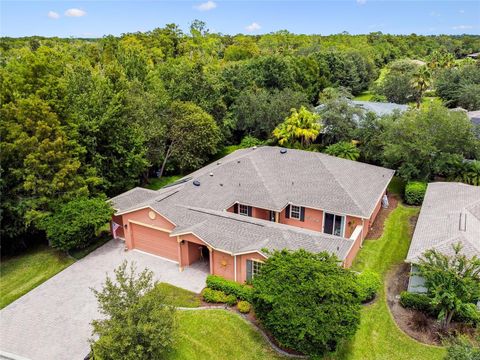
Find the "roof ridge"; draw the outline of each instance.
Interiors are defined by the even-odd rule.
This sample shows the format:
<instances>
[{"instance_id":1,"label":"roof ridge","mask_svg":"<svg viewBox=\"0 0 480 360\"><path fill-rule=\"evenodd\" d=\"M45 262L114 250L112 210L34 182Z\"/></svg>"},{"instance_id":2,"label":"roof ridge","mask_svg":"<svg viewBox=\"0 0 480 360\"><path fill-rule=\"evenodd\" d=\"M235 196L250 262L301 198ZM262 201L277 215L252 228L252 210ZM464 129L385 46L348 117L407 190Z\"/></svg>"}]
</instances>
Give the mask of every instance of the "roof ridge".
<instances>
[{"instance_id":1,"label":"roof ridge","mask_svg":"<svg viewBox=\"0 0 480 360\"><path fill-rule=\"evenodd\" d=\"M319 153L315 152L316 155L329 174L331 175L334 180L350 198L360 211L363 214L364 210L358 203L348 190L346 190L342 183L339 180L331 171L327 165L324 162L322 157L328 157L331 155L322 154L324 153ZM347 159L342 159L345 160Z\"/></svg>"}]
</instances>

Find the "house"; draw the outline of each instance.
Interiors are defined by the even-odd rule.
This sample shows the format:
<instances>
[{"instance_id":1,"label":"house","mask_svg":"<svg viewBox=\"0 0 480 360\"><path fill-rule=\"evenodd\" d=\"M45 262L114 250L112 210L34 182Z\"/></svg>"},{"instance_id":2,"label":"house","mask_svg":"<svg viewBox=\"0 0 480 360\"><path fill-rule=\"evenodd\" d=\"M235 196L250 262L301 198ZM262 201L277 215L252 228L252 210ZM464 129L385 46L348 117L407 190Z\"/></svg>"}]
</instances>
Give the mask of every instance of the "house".
<instances>
[{"instance_id":1,"label":"house","mask_svg":"<svg viewBox=\"0 0 480 360\"><path fill-rule=\"evenodd\" d=\"M418 269L415 265L423 254L430 249L435 249L446 254L453 254L452 244L462 243L462 253L469 257L480 256L480 187L460 183L438 182L428 185L423 203L406 260L412 267L408 288L409 292L425 292L424 281L418 274Z\"/></svg>"},{"instance_id":2,"label":"house","mask_svg":"<svg viewBox=\"0 0 480 360\"><path fill-rule=\"evenodd\" d=\"M127 248L147 252L178 263L180 270L200 260L209 263L209 272L239 282L243 282L255 276L269 250L294 249L302 248L312 252L328 251L338 256L344 267L350 266L381 207L383 195L395 171L380 167L329 156L321 153L265 146L238 150L176 182L157 191L140 188L135 188L110 200L116 212L112 220L116 236L124 239Z\"/></svg>"}]
</instances>

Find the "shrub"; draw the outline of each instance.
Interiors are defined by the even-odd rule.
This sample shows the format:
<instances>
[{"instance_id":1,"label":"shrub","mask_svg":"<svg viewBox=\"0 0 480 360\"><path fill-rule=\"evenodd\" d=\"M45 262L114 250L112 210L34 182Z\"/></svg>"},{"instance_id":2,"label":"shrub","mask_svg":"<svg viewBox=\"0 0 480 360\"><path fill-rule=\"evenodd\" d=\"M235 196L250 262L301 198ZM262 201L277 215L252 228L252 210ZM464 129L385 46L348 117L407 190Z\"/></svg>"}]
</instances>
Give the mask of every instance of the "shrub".
<instances>
[{"instance_id":1,"label":"shrub","mask_svg":"<svg viewBox=\"0 0 480 360\"><path fill-rule=\"evenodd\" d=\"M237 301L237 300L236 296L232 294L228 295L221 291L208 288L207 288L203 290L202 294L204 301L208 302L209 303L225 303L230 306L236 305Z\"/></svg>"},{"instance_id":2,"label":"shrub","mask_svg":"<svg viewBox=\"0 0 480 360\"><path fill-rule=\"evenodd\" d=\"M75 248L81 248L86 246L95 238L96 232L110 220L113 214L113 210L102 196L97 198L78 198L60 206L53 214L48 216L40 222L40 227L45 231L51 246L66 251Z\"/></svg>"},{"instance_id":3,"label":"shrub","mask_svg":"<svg viewBox=\"0 0 480 360\"><path fill-rule=\"evenodd\" d=\"M475 304L471 303L466 303L468 304L462 304L458 311L454 316L455 320L466 323L470 323L474 325L479 325L480 323L480 311Z\"/></svg>"},{"instance_id":4,"label":"shrub","mask_svg":"<svg viewBox=\"0 0 480 360\"><path fill-rule=\"evenodd\" d=\"M127 263L123 262L115 271L115 281L107 277L103 290L93 290L99 304L99 310L102 315L101 319L92 322L94 336L98 336L97 340L91 338L92 351L95 359L144 359L163 358L171 349L176 337L177 324L174 306L165 305L165 294L162 288L154 287L152 271L145 270L137 275L134 265L127 271Z\"/></svg>"},{"instance_id":5,"label":"shrub","mask_svg":"<svg viewBox=\"0 0 480 360\"><path fill-rule=\"evenodd\" d=\"M234 281L228 280L222 277L214 275L209 275L206 281L207 287L212 289L221 291L228 295L233 294L239 299L251 302L252 300L253 289L249 286L240 284Z\"/></svg>"},{"instance_id":6,"label":"shrub","mask_svg":"<svg viewBox=\"0 0 480 360\"><path fill-rule=\"evenodd\" d=\"M418 310L427 313L432 314L435 312L433 307L431 304L431 299L425 294L414 293L403 291L400 296L400 302L403 307Z\"/></svg>"},{"instance_id":7,"label":"shrub","mask_svg":"<svg viewBox=\"0 0 480 360\"><path fill-rule=\"evenodd\" d=\"M467 336L462 336L457 338L451 342L447 349L447 354L444 360L480 360L480 348L474 344L472 342Z\"/></svg>"},{"instance_id":8,"label":"shrub","mask_svg":"<svg viewBox=\"0 0 480 360\"><path fill-rule=\"evenodd\" d=\"M350 270L340 267L338 258L326 252L315 254L310 253L304 250L292 251L283 250L274 252L266 261L260 274L256 275L253 280L254 290L254 299L253 304L256 315L265 327L281 345L311 356L321 355L336 350L338 344L352 337L356 332L360 319L360 305L356 288L356 275Z\"/></svg>"},{"instance_id":9,"label":"shrub","mask_svg":"<svg viewBox=\"0 0 480 360\"><path fill-rule=\"evenodd\" d=\"M347 142L343 141L330 145L325 149L325 153L329 155L355 161L360 157L360 151L353 142Z\"/></svg>"},{"instance_id":10,"label":"shrub","mask_svg":"<svg viewBox=\"0 0 480 360\"><path fill-rule=\"evenodd\" d=\"M247 301L239 301L237 305L237 307L240 312L245 314L250 312L251 308L251 304Z\"/></svg>"},{"instance_id":11,"label":"shrub","mask_svg":"<svg viewBox=\"0 0 480 360\"><path fill-rule=\"evenodd\" d=\"M415 182L408 182L405 188L405 200L407 204L414 205L421 205L423 201L427 187L427 184L424 182L413 181Z\"/></svg>"},{"instance_id":12,"label":"shrub","mask_svg":"<svg viewBox=\"0 0 480 360\"><path fill-rule=\"evenodd\" d=\"M373 299L380 288L382 284L381 278L377 273L370 270L365 270L357 276L357 281L359 298L361 302L367 302Z\"/></svg>"}]
</instances>

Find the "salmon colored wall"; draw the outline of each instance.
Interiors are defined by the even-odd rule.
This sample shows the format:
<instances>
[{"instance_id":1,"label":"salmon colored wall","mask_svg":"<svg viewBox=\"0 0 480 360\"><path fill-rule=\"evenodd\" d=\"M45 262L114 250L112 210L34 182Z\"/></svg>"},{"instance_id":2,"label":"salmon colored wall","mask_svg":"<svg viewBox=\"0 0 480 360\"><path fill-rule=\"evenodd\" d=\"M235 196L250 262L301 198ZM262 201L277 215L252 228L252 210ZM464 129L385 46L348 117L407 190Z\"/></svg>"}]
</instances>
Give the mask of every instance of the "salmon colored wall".
<instances>
[{"instance_id":1,"label":"salmon colored wall","mask_svg":"<svg viewBox=\"0 0 480 360\"><path fill-rule=\"evenodd\" d=\"M201 245L194 243L188 242L187 244L186 242L188 249L188 265L190 265L195 262L199 260L201 256Z\"/></svg>"},{"instance_id":2,"label":"salmon colored wall","mask_svg":"<svg viewBox=\"0 0 480 360\"><path fill-rule=\"evenodd\" d=\"M257 253L250 253L252 254L238 255L237 258L237 282L242 283L246 282L246 261L249 260L260 260L264 261L266 258L263 256Z\"/></svg>"},{"instance_id":3,"label":"salmon colored wall","mask_svg":"<svg viewBox=\"0 0 480 360\"><path fill-rule=\"evenodd\" d=\"M125 238L123 223L123 218L120 214L120 216L114 216L112 217L112 221L110 225L110 230L113 237L112 224L113 226L112 222L114 222L122 226L116 230L116 234L118 236L116 237Z\"/></svg>"},{"instance_id":4,"label":"salmon colored wall","mask_svg":"<svg viewBox=\"0 0 480 360\"><path fill-rule=\"evenodd\" d=\"M234 280L234 258L230 255L213 249L212 259L213 269L213 274L218 275L230 280Z\"/></svg>"},{"instance_id":5,"label":"salmon colored wall","mask_svg":"<svg viewBox=\"0 0 480 360\"><path fill-rule=\"evenodd\" d=\"M350 238L350 237L354 231L357 225L362 225L362 219L357 217L347 216L346 217L345 232L345 236L346 238Z\"/></svg>"},{"instance_id":6,"label":"salmon colored wall","mask_svg":"<svg viewBox=\"0 0 480 360\"><path fill-rule=\"evenodd\" d=\"M269 215L269 210L264 209L260 208L252 207L252 217L265 220L270 220ZM233 213L234 211L234 206L231 206L231 207L227 209L227 211Z\"/></svg>"},{"instance_id":7,"label":"salmon colored wall","mask_svg":"<svg viewBox=\"0 0 480 360\"><path fill-rule=\"evenodd\" d=\"M279 222L285 224L317 231L322 231L323 215L323 211L309 208L305 208L305 221L301 221L296 219L288 218L285 217L286 209L282 210L279 217Z\"/></svg>"},{"instance_id":8,"label":"salmon colored wall","mask_svg":"<svg viewBox=\"0 0 480 360\"><path fill-rule=\"evenodd\" d=\"M124 227L130 220L136 221L140 223L157 227L168 230L172 230L174 227L174 225L162 216L155 212L155 219L151 219L148 215L151 210L150 208L144 209L122 215ZM127 247L130 249L132 248L132 226L129 225L129 227L124 233Z\"/></svg>"},{"instance_id":9,"label":"salmon colored wall","mask_svg":"<svg viewBox=\"0 0 480 360\"><path fill-rule=\"evenodd\" d=\"M359 235L355 241L344 261L343 265L345 266L343 267L349 268L352 264L361 246L362 242L362 236Z\"/></svg>"}]
</instances>

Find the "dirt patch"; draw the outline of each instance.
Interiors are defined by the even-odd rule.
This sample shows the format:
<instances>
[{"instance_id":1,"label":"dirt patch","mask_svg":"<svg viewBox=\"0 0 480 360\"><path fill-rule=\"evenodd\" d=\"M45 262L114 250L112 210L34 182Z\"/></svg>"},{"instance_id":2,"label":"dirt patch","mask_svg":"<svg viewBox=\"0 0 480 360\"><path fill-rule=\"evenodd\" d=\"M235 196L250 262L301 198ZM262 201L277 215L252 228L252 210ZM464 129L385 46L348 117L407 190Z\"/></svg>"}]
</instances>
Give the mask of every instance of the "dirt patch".
<instances>
[{"instance_id":1,"label":"dirt patch","mask_svg":"<svg viewBox=\"0 0 480 360\"><path fill-rule=\"evenodd\" d=\"M374 222L369 231L368 235L368 239L377 239L381 237L383 233L384 229L384 225L385 221L393 210L397 207L399 200L398 195L390 194L388 196L389 203L389 207L385 209L382 207L379 212Z\"/></svg>"}]
</instances>

